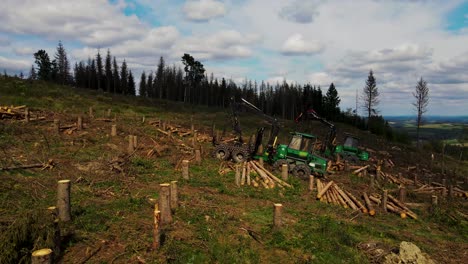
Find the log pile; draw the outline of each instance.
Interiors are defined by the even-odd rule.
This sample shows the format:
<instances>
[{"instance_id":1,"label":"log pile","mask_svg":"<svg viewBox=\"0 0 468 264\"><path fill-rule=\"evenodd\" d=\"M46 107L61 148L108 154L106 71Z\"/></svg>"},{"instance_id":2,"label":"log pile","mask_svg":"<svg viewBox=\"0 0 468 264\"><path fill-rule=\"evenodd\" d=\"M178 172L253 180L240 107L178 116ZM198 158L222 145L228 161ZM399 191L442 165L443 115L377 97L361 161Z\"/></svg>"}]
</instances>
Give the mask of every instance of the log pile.
<instances>
[{"instance_id":1,"label":"log pile","mask_svg":"<svg viewBox=\"0 0 468 264\"><path fill-rule=\"evenodd\" d=\"M432 184L426 184L415 190L414 191L415 193L426 194L438 194L442 196L449 193L449 188L440 183L434 182L430 183ZM468 198L468 191L463 191L460 187L454 186L452 189L453 193L451 194L456 197L464 197Z\"/></svg>"},{"instance_id":2,"label":"log pile","mask_svg":"<svg viewBox=\"0 0 468 264\"><path fill-rule=\"evenodd\" d=\"M350 208L357 211L358 209L364 213L368 213L368 209L364 206L362 202L358 200L355 196L345 190L341 189L337 184L332 181L326 183L317 178L317 194L316 198L322 202L336 205L341 206L345 208Z\"/></svg>"},{"instance_id":3,"label":"log pile","mask_svg":"<svg viewBox=\"0 0 468 264\"><path fill-rule=\"evenodd\" d=\"M25 110L26 106L24 105L20 106L0 106L0 119L8 119L6 118L13 119L24 119L25 117Z\"/></svg>"},{"instance_id":4,"label":"log pile","mask_svg":"<svg viewBox=\"0 0 468 264\"><path fill-rule=\"evenodd\" d=\"M392 196L392 195L388 194L388 199L386 202L386 209L391 212L398 214L401 218L405 218L408 216L414 219L417 219L417 215L413 212L403 203ZM384 201L383 200L381 196L377 194L373 194L369 196L369 199L376 204L380 206L381 206Z\"/></svg>"},{"instance_id":5,"label":"log pile","mask_svg":"<svg viewBox=\"0 0 468 264\"><path fill-rule=\"evenodd\" d=\"M45 120L45 117L41 117L37 116L33 118L32 119L31 114L28 110L27 112L27 107L26 105L22 105L20 106L0 106L0 119L10 119L25 120L26 118L26 113L30 114L29 115L27 121L41 120Z\"/></svg>"},{"instance_id":6,"label":"log pile","mask_svg":"<svg viewBox=\"0 0 468 264\"><path fill-rule=\"evenodd\" d=\"M240 181L240 185L250 185L256 187L262 187L268 189L277 187L282 188L292 188L292 186L274 175L256 161L249 161L241 164Z\"/></svg>"}]
</instances>

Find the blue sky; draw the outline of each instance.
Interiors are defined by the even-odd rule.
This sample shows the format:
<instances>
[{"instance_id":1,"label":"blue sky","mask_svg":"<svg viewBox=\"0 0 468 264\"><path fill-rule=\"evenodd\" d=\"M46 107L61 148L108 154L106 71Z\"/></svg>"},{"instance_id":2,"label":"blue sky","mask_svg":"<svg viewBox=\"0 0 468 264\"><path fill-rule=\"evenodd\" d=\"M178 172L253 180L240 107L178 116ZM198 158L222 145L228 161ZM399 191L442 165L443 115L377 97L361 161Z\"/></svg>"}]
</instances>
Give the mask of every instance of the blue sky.
<instances>
[{"instance_id":1,"label":"blue sky","mask_svg":"<svg viewBox=\"0 0 468 264\"><path fill-rule=\"evenodd\" d=\"M412 93L419 78L423 77L428 83L430 90L429 115L462 115L468 112L468 1L452 0L361 0L351 1L329 0L245 0L241 1L229 0L130 0L88 0L74 1L52 0L3 0L0 12L0 69L12 74L21 72L28 73L33 61L32 53L43 48L53 57L59 39L63 42L72 63L94 56L99 48L104 54L108 48L120 63L125 58L135 75L154 70L160 56L164 57L168 65L180 65L180 57L185 53L190 53L204 64L207 71L217 77L231 78L239 84L248 79L273 83L284 81L320 85L324 91L333 81L341 97L341 108L354 107L356 89L360 94L370 69L374 71L381 94L379 109L383 115L402 115L414 113Z\"/></svg>"}]
</instances>

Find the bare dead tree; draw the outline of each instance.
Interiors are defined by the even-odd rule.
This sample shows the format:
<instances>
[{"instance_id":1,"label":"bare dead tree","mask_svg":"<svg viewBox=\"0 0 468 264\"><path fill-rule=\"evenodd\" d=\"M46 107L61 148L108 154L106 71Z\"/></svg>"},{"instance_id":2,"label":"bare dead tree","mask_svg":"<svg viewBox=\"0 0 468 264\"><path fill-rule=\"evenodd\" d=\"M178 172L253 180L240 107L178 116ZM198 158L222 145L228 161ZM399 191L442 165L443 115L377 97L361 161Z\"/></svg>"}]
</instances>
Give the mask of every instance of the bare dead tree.
<instances>
[{"instance_id":1,"label":"bare dead tree","mask_svg":"<svg viewBox=\"0 0 468 264\"><path fill-rule=\"evenodd\" d=\"M422 76L421 78L418 82L413 93L414 98L415 96L415 101L412 103L417 113L417 131L416 135L417 139L417 147L419 148L420 144L420 140L419 135L420 127L423 121L423 114L428 111L427 110L428 105L429 101L429 89L427 85L427 82L423 80Z\"/></svg>"}]
</instances>

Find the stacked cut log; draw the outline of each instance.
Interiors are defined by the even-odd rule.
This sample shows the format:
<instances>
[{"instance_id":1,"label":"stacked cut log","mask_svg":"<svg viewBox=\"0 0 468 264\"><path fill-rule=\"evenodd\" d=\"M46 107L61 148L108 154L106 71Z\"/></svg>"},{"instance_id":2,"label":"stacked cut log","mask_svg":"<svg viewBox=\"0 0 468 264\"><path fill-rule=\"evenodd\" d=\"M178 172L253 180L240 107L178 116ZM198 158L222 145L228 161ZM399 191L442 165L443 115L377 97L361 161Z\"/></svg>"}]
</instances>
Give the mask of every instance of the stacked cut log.
<instances>
[{"instance_id":1,"label":"stacked cut log","mask_svg":"<svg viewBox=\"0 0 468 264\"><path fill-rule=\"evenodd\" d=\"M449 190L448 189L447 187L440 183L434 182L430 183L432 184L426 184L415 190L414 191L415 193L428 194L432 194L439 193L440 195L445 194L447 194ZM453 189L453 196L458 197L468 197L468 191L464 191L459 187L454 186Z\"/></svg>"},{"instance_id":2,"label":"stacked cut log","mask_svg":"<svg viewBox=\"0 0 468 264\"><path fill-rule=\"evenodd\" d=\"M27 109L26 105L22 105L20 106L0 106L0 119L16 119L21 120L26 119L26 109ZM35 118L31 117L27 120L33 121L34 120L45 120L45 117L41 117L36 116Z\"/></svg>"},{"instance_id":3,"label":"stacked cut log","mask_svg":"<svg viewBox=\"0 0 468 264\"><path fill-rule=\"evenodd\" d=\"M368 213L368 211L361 201L358 200L355 196L348 192L340 188L337 184L332 181L326 183L318 179L317 180L317 199L323 202L336 205L341 206L345 208L350 208L354 210L359 210L364 213Z\"/></svg>"},{"instance_id":4,"label":"stacked cut log","mask_svg":"<svg viewBox=\"0 0 468 264\"><path fill-rule=\"evenodd\" d=\"M331 159L327 164L327 172L344 171L345 169L345 164L344 162L339 160L335 161L331 161Z\"/></svg>"},{"instance_id":5,"label":"stacked cut log","mask_svg":"<svg viewBox=\"0 0 468 264\"><path fill-rule=\"evenodd\" d=\"M1 119L8 118L23 119L25 114L25 110L26 106L24 105L20 106L0 106L0 115Z\"/></svg>"},{"instance_id":6,"label":"stacked cut log","mask_svg":"<svg viewBox=\"0 0 468 264\"><path fill-rule=\"evenodd\" d=\"M240 185L250 185L256 187L261 187L269 189L277 187L282 188L292 188L292 186L274 175L256 161L250 161L242 163L241 169Z\"/></svg>"},{"instance_id":7,"label":"stacked cut log","mask_svg":"<svg viewBox=\"0 0 468 264\"><path fill-rule=\"evenodd\" d=\"M417 215L412 211L402 202L392 196L392 195L388 194L388 198L386 208L389 211L398 214L401 218L405 218L408 216L414 219L417 219ZM380 206L382 203L382 198L379 196L381 195L373 194L369 196L370 201L371 201Z\"/></svg>"}]
</instances>

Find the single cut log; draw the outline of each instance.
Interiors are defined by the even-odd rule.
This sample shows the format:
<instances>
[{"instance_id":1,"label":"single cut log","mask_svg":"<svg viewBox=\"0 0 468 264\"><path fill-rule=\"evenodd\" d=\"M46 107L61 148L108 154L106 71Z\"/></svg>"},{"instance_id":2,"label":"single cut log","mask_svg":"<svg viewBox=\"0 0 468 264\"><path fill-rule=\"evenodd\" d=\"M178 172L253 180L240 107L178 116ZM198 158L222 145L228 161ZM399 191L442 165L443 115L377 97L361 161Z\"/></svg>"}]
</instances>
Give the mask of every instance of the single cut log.
<instances>
[{"instance_id":1,"label":"single cut log","mask_svg":"<svg viewBox=\"0 0 468 264\"><path fill-rule=\"evenodd\" d=\"M363 195L365 202L366 205L368 209L369 215L374 216L375 214L375 210L372 204L371 203L369 198L366 192L364 192Z\"/></svg>"},{"instance_id":2,"label":"single cut log","mask_svg":"<svg viewBox=\"0 0 468 264\"><path fill-rule=\"evenodd\" d=\"M331 181L317 194L317 199L319 199L325 194L329 187L330 188L333 184L335 182Z\"/></svg>"},{"instance_id":3,"label":"single cut log","mask_svg":"<svg viewBox=\"0 0 468 264\"><path fill-rule=\"evenodd\" d=\"M37 250L32 253L31 264L52 264L52 250L48 248L44 248L44 249Z\"/></svg>"},{"instance_id":4,"label":"single cut log","mask_svg":"<svg viewBox=\"0 0 468 264\"><path fill-rule=\"evenodd\" d=\"M57 200L58 216L59 220L63 222L67 222L71 220L70 198L71 183L70 180L60 180L59 182L58 180L57 196Z\"/></svg>"},{"instance_id":5,"label":"single cut log","mask_svg":"<svg viewBox=\"0 0 468 264\"><path fill-rule=\"evenodd\" d=\"M246 171L247 185L251 185L251 179L250 174L251 170L251 166L248 162L246 165Z\"/></svg>"}]
</instances>

